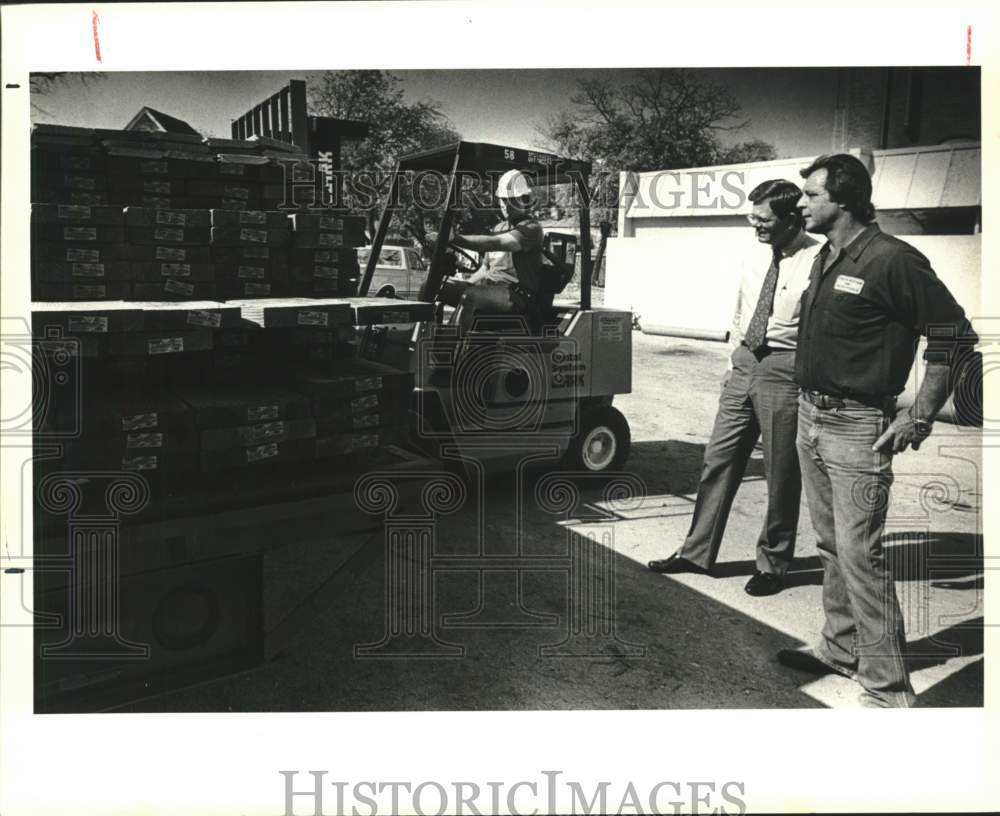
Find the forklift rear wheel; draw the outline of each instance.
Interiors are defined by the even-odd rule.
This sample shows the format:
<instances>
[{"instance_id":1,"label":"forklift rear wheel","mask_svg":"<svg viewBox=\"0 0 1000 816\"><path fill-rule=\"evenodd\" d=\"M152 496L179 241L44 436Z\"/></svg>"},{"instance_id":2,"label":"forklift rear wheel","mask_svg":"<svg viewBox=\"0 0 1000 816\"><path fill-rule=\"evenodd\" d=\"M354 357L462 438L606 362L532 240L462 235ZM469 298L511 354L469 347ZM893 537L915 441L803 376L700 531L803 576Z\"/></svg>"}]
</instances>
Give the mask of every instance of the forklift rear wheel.
<instances>
[{"instance_id":1,"label":"forklift rear wheel","mask_svg":"<svg viewBox=\"0 0 1000 816\"><path fill-rule=\"evenodd\" d=\"M626 418L615 407L608 405L598 405L584 408L581 411L579 431L572 441L566 457L566 464L572 468L596 473L620 470L627 459L630 448L630 429Z\"/></svg>"}]
</instances>

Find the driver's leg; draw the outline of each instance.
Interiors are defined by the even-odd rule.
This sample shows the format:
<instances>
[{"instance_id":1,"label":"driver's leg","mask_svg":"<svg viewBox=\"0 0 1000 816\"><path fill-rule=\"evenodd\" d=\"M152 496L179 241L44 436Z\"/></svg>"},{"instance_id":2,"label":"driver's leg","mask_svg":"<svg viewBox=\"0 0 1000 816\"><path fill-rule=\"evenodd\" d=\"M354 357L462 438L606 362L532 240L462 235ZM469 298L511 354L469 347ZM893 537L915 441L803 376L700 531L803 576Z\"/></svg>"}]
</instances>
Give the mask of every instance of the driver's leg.
<instances>
[{"instance_id":1,"label":"driver's leg","mask_svg":"<svg viewBox=\"0 0 1000 816\"><path fill-rule=\"evenodd\" d=\"M461 280L446 280L442 285L438 299L446 305L453 307L457 307L466 291L471 285L467 281Z\"/></svg>"},{"instance_id":2,"label":"driver's leg","mask_svg":"<svg viewBox=\"0 0 1000 816\"><path fill-rule=\"evenodd\" d=\"M501 285L478 284L467 287L459 302L456 320L461 329L462 334L467 334L474 326L477 315L484 314L507 314L513 311L509 287Z\"/></svg>"}]
</instances>

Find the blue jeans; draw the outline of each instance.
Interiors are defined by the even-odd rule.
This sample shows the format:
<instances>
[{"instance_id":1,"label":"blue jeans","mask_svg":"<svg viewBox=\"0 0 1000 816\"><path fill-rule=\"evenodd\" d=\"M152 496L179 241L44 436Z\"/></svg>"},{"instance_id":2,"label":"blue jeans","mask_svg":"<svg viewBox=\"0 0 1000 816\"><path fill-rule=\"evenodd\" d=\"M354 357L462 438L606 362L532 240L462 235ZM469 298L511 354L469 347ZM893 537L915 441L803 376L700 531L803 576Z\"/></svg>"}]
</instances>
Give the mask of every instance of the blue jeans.
<instances>
[{"instance_id":1,"label":"blue jeans","mask_svg":"<svg viewBox=\"0 0 1000 816\"><path fill-rule=\"evenodd\" d=\"M881 410L848 400L843 408L820 409L800 397L797 444L803 482L824 572L823 599L825 621L817 651L821 658L853 673L870 697L880 704L892 707L909 707L915 699L905 662L905 636L903 620L881 540L893 478L890 453L872 451L872 445L893 419Z\"/></svg>"}]
</instances>

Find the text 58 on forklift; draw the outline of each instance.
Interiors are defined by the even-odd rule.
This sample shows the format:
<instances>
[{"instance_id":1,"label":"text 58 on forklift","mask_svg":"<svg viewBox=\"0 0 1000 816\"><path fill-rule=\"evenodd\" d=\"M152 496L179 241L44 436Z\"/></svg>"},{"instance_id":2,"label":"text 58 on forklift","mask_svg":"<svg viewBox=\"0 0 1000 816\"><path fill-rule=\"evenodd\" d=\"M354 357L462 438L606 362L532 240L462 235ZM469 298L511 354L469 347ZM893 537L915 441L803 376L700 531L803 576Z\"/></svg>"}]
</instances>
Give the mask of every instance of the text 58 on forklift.
<instances>
[{"instance_id":1,"label":"text 58 on forklift","mask_svg":"<svg viewBox=\"0 0 1000 816\"><path fill-rule=\"evenodd\" d=\"M747 810L744 798L745 783L736 781L660 781L650 785L604 781L582 783L559 778L564 772L556 770L539 772L543 778L486 782L460 781L354 781L326 780L327 771L306 771L300 777L298 771L282 770L284 789L284 816L375 816L379 814L430 816L449 814L476 816L509 813L515 816L536 816L540 814L680 814L744 814Z\"/></svg>"}]
</instances>

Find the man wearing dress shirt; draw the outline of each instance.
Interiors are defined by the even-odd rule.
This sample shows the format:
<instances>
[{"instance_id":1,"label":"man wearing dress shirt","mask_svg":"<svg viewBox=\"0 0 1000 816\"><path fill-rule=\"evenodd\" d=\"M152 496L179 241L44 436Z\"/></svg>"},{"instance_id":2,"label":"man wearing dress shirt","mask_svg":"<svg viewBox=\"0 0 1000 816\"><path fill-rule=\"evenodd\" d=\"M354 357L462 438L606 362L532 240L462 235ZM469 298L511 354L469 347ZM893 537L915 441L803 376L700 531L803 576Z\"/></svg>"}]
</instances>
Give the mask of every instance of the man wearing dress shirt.
<instances>
[{"instance_id":1,"label":"man wearing dress shirt","mask_svg":"<svg viewBox=\"0 0 1000 816\"><path fill-rule=\"evenodd\" d=\"M789 180L769 180L757 186L748 197L754 208L748 219L760 244L767 246L769 251L749 261L742 276L734 323L732 364L724 379L717 417L705 453L692 523L683 545L669 557L649 562L649 569L663 573L697 572L711 574L722 543L730 509L758 438L762 441L768 496L765 517L756 547L756 571L744 588L749 595L771 595L781 590L785 573L793 559L800 505L801 477L796 448L798 387L794 379L800 300L809 283L811 266L819 244L805 232L797 204L802 191Z\"/></svg>"}]
</instances>

